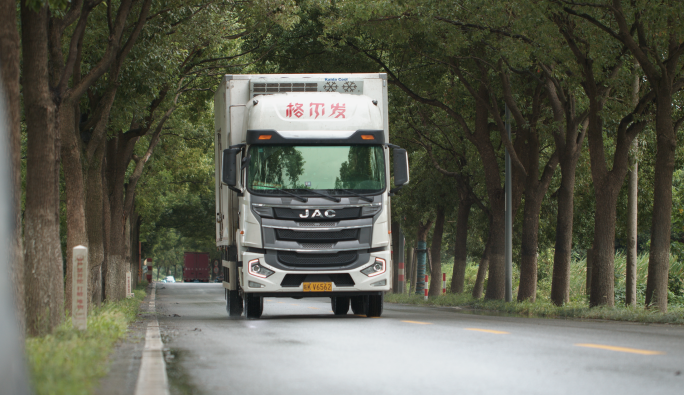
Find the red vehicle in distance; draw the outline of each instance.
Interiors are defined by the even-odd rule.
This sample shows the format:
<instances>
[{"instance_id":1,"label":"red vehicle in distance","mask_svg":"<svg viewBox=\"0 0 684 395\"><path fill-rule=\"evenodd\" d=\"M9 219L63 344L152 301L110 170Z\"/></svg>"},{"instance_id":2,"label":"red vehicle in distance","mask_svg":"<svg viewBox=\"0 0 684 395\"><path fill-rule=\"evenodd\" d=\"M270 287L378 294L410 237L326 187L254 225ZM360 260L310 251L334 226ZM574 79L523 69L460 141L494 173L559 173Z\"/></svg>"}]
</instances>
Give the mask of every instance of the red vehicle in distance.
<instances>
[{"instance_id":1,"label":"red vehicle in distance","mask_svg":"<svg viewBox=\"0 0 684 395\"><path fill-rule=\"evenodd\" d=\"M209 282L210 276L209 253L193 252L185 252L184 257L183 282Z\"/></svg>"}]
</instances>

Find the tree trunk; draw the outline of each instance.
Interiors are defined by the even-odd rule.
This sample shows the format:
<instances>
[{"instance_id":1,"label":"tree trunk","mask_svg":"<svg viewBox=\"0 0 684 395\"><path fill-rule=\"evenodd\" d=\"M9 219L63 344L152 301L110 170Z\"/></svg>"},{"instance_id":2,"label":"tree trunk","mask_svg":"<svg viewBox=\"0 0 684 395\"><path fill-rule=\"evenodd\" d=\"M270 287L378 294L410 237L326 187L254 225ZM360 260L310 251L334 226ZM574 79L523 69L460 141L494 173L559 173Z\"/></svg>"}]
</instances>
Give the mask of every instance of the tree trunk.
<instances>
[{"instance_id":1,"label":"tree trunk","mask_svg":"<svg viewBox=\"0 0 684 395\"><path fill-rule=\"evenodd\" d=\"M110 193L110 237L108 263L108 273L109 277L106 295L107 300L119 300L125 297L125 286L124 282L127 263L125 227L126 215L124 208L124 195L126 176L126 169L132 153L135 140L128 140L122 137L122 133L117 137L112 139L108 142L112 147L110 151L112 155L108 157Z\"/></svg>"},{"instance_id":2,"label":"tree trunk","mask_svg":"<svg viewBox=\"0 0 684 395\"><path fill-rule=\"evenodd\" d=\"M124 231L125 247L125 263L123 275L124 281L124 286L125 292L129 292L128 291L125 284L126 273L130 271L132 277L132 265L131 256L132 258L131 249L131 225L130 214L125 217ZM124 293L124 298L128 297L128 295Z\"/></svg>"},{"instance_id":3,"label":"tree trunk","mask_svg":"<svg viewBox=\"0 0 684 395\"><path fill-rule=\"evenodd\" d=\"M559 125L554 135L555 144L559 157L559 162L561 173L561 182L557 193L557 211L556 232L552 278L551 299L554 304L561 306L569 301L569 285L572 245L574 209L574 192L577 162L587 130L587 111L576 114L576 99L569 91L564 91L559 81L554 78L548 68L544 67L547 80L547 92L554 115L554 121Z\"/></svg>"},{"instance_id":4,"label":"tree trunk","mask_svg":"<svg viewBox=\"0 0 684 395\"><path fill-rule=\"evenodd\" d=\"M22 28L23 76L23 94L28 143L27 150L26 198L25 221L25 243L26 247L25 264L26 322L27 333L32 336L40 336L48 333L63 321L64 294L58 213L58 180L55 176L59 170L57 166L58 154L56 150L57 134L55 127L55 107L49 90L47 34L48 8L44 7L35 13L22 2L21 7Z\"/></svg>"},{"instance_id":5,"label":"tree trunk","mask_svg":"<svg viewBox=\"0 0 684 395\"><path fill-rule=\"evenodd\" d=\"M654 175L654 189L653 208L647 285L645 302L647 306L655 306L663 312L667 312L669 263L671 228L672 192L673 174L675 162L676 139L672 117L672 93L668 86L660 87L656 100L656 122L657 148ZM665 84L666 80L660 83Z\"/></svg>"},{"instance_id":6,"label":"tree trunk","mask_svg":"<svg viewBox=\"0 0 684 395\"><path fill-rule=\"evenodd\" d=\"M593 258L593 248L589 248L586 252L586 272L585 293L588 297L591 293L591 282L592 278Z\"/></svg>"},{"instance_id":7,"label":"tree trunk","mask_svg":"<svg viewBox=\"0 0 684 395\"><path fill-rule=\"evenodd\" d=\"M573 222L574 216L574 191L577 160L579 155L577 151L577 155L566 153L560 163L561 173L561 185L557 192L558 200L556 231L556 236L552 280L551 299L555 305L561 306L569 301L569 285L572 245Z\"/></svg>"},{"instance_id":8,"label":"tree trunk","mask_svg":"<svg viewBox=\"0 0 684 395\"><path fill-rule=\"evenodd\" d=\"M138 251L139 241L140 219L139 215L136 207L130 217L131 225L130 252L131 256L130 260L131 264L131 279L132 289L136 288L138 284L138 280L139 256ZM174 267L174 278L175 276L175 265Z\"/></svg>"},{"instance_id":9,"label":"tree trunk","mask_svg":"<svg viewBox=\"0 0 684 395\"><path fill-rule=\"evenodd\" d=\"M503 300L505 296L504 282L505 278L504 268L505 260L505 220L503 206L503 195L501 198L502 203L497 204L491 201L492 211L498 212L493 215L492 226L490 229L490 239L491 243L489 247L489 269L487 285L485 295L485 299L492 300ZM493 208L498 205L498 209Z\"/></svg>"},{"instance_id":10,"label":"tree trunk","mask_svg":"<svg viewBox=\"0 0 684 395\"><path fill-rule=\"evenodd\" d=\"M107 170L108 168L107 163L108 159L106 155L102 164L103 168L102 175L102 205L103 245L104 259L102 265L101 273L102 285L101 292L102 300L107 299L107 290L109 287L107 284L109 278L113 278L113 274L109 272L114 268L110 263L109 255L110 257L111 245L111 218L109 184L110 175Z\"/></svg>"},{"instance_id":11,"label":"tree trunk","mask_svg":"<svg viewBox=\"0 0 684 395\"><path fill-rule=\"evenodd\" d=\"M637 248L638 226L637 218L638 212L638 139L635 139L632 144L630 156L630 170L628 174L627 240L627 245L625 293L625 305L636 307L637 277ZM638 72L639 67L636 61L634 67L636 72L633 79L632 90L632 106L637 107L639 100L640 82L641 76Z\"/></svg>"},{"instance_id":12,"label":"tree trunk","mask_svg":"<svg viewBox=\"0 0 684 395\"><path fill-rule=\"evenodd\" d=\"M487 246L485 250L487 259L485 264L480 267L488 266L489 270L485 298L503 300L505 296L505 266L505 194L502 184L502 173L499 167L496 153L492 144L488 123L488 110L485 104L477 99L475 109L475 133L470 137L478 152L482 162L484 170L486 187L489 203L490 226ZM489 100L489 93L484 83L479 86L479 97ZM478 273L478 278L484 282L484 276ZM513 202L517 204L514 191ZM516 172L512 175L516 178Z\"/></svg>"},{"instance_id":13,"label":"tree trunk","mask_svg":"<svg viewBox=\"0 0 684 395\"><path fill-rule=\"evenodd\" d=\"M486 245L479 263L478 270L475 283L473 288L472 295L474 298L478 299L482 297L484 286L484 282L488 272L489 266L491 244L492 242L492 235L489 230ZM489 214L489 229L491 230L493 225L492 218Z\"/></svg>"},{"instance_id":14,"label":"tree trunk","mask_svg":"<svg viewBox=\"0 0 684 395\"><path fill-rule=\"evenodd\" d=\"M429 295L434 297L442 294L442 286L441 253L445 216L445 208L441 206L436 209L436 217L431 247L431 268L430 272L431 276L430 282Z\"/></svg>"},{"instance_id":15,"label":"tree trunk","mask_svg":"<svg viewBox=\"0 0 684 395\"><path fill-rule=\"evenodd\" d=\"M415 292L416 287L417 271L417 260L415 257L416 252L414 247L410 247L408 250L407 269L409 277L409 295Z\"/></svg>"},{"instance_id":16,"label":"tree trunk","mask_svg":"<svg viewBox=\"0 0 684 395\"><path fill-rule=\"evenodd\" d=\"M76 109L71 103L64 103L60 106L59 115L60 119L61 151L62 164L65 180L67 228L66 267L65 306L66 310L71 310L72 282L72 256L74 247L80 245L89 247L86 229L85 204L83 170L81 162L81 151L80 142L77 138ZM89 285L89 290L93 289L92 285Z\"/></svg>"},{"instance_id":17,"label":"tree trunk","mask_svg":"<svg viewBox=\"0 0 684 395\"><path fill-rule=\"evenodd\" d=\"M633 152L630 159L631 165L631 169L629 172L627 222L627 235L626 284L625 304L629 306L636 306L637 278L637 236L638 232L637 228L638 196L638 164L635 151ZM637 145L636 138L632 148L636 151Z\"/></svg>"},{"instance_id":18,"label":"tree trunk","mask_svg":"<svg viewBox=\"0 0 684 395\"><path fill-rule=\"evenodd\" d=\"M418 228L417 237L418 244L417 245L417 257L416 261L417 265L416 276L416 294L423 295L426 286L425 281L427 250L427 244L426 242L429 231L433 221L431 218L426 224L420 223Z\"/></svg>"},{"instance_id":19,"label":"tree trunk","mask_svg":"<svg viewBox=\"0 0 684 395\"><path fill-rule=\"evenodd\" d=\"M102 291L102 279L103 267L105 258L104 221L105 216L104 211L103 194L104 190L103 181L103 165L105 148L106 144L102 143L96 152L87 170L86 179L86 188L87 192L85 204L89 247L89 258L91 289L89 287L91 303L99 306L103 296Z\"/></svg>"},{"instance_id":20,"label":"tree trunk","mask_svg":"<svg viewBox=\"0 0 684 395\"><path fill-rule=\"evenodd\" d=\"M537 281L537 258L539 218L543 196L539 196L536 190L531 193L525 195L524 213L522 233L521 248L520 280L517 300L534 302L536 301Z\"/></svg>"},{"instance_id":21,"label":"tree trunk","mask_svg":"<svg viewBox=\"0 0 684 395\"><path fill-rule=\"evenodd\" d=\"M451 287L451 293L464 293L465 274L467 263L467 247L468 225L469 216L471 211L472 201L466 197L460 199L457 214L456 233L454 251L454 264Z\"/></svg>"},{"instance_id":22,"label":"tree trunk","mask_svg":"<svg viewBox=\"0 0 684 395\"><path fill-rule=\"evenodd\" d=\"M103 198L104 225L105 233L105 270L103 271L104 281L104 286L103 290L104 300L108 300L112 301L116 300L116 263L113 258L112 233L113 229L112 220L112 208L114 181L114 163L116 160L116 144L111 140L107 142L105 161L104 165L106 168L104 172L105 176L103 180L104 193Z\"/></svg>"},{"instance_id":23,"label":"tree trunk","mask_svg":"<svg viewBox=\"0 0 684 395\"><path fill-rule=\"evenodd\" d=\"M616 212L617 198L619 190L619 184L616 188L615 183L595 182L595 198L596 202L594 232L592 279L590 298L590 306L596 306L603 305L614 306L614 269Z\"/></svg>"},{"instance_id":24,"label":"tree trunk","mask_svg":"<svg viewBox=\"0 0 684 395\"><path fill-rule=\"evenodd\" d=\"M9 243L10 280L12 284L16 315L20 333L25 333L25 300L24 277L24 262L22 236L21 192L21 130L20 126L21 112L20 104L21 100L19 79L20 73L20 40L17 28L16 3L12 1L1 1L0 6L0 74L4 92L9 118L6 127L8 134L7 143L8 149L5 155L10 158L12 208L14 221L13 225L12 238Z\"/></svg>"}]
</instances>

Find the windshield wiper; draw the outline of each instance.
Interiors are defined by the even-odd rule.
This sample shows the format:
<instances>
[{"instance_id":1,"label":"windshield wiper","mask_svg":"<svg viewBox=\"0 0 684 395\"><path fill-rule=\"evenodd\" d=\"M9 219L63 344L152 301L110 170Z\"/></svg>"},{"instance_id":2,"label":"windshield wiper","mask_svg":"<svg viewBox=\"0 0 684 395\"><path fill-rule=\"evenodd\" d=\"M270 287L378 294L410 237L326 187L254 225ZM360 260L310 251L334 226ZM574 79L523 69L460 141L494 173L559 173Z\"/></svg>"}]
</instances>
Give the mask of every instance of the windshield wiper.
<instances>
[{"instance_id":1,"label":"windshield wiper","mask_svg":"<svg viewBox=\"0 0 684 395\"><path fill-rule=\"evenodd\" d=\"M292 196L298 200L302 202L308 202L308 199L299 195L287 191L279 188L273 188L272 190L284 193L288 195Z\"/></svg>"},{"instance_id":2,"label":"windshield wiper","mask_svg":"<svg viewBox=\"0 0 684 395\"><path fill-rule=\"evenodd\" d=\"M316 190L306 189L299 189L297 190L302 190L310 192L321 196L328 199L339 203L340 201L341 203L341 199L329 195L322 193L314 191Z\"/></svg>"},{"instance_id":3,"label":"windshield wiper","mask_svg":"<svg viewBox=\"0 0 684 395\"><path fill-rule=\"evenodd\" d=\"M351 194L360 198L364 200L369 202L373 202L374 201L373 198L371 198L367 196L359 194L350 190L344 189L338 189L338 190Z\"/></svg>"}]
</instances>

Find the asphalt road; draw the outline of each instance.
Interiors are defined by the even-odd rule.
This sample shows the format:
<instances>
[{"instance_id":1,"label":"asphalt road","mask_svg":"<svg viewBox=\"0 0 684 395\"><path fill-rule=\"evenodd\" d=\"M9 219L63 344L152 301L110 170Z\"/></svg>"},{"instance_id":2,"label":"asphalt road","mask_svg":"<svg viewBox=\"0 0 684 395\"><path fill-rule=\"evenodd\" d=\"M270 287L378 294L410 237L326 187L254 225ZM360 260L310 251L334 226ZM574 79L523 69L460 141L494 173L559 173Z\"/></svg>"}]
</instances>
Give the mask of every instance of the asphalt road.
<instances>
[{"instance_id":1,"label":"asphalt road","mask_svg":"<svg viewBox=\"0 0 684 395\"><path fill-rule=\"evenodd\" d=\"M333 316L329 299L266 298L263 315L260 320L228 319L221 284L180 284L157 284L157 311L163 339L168 349L166 356L172 393L217 394L599 394L684 394L684 327L676 326L570 320L534 319L468 314L453 308L432 308L387 304L382 317Z\"/></svg>"}]
</instances>

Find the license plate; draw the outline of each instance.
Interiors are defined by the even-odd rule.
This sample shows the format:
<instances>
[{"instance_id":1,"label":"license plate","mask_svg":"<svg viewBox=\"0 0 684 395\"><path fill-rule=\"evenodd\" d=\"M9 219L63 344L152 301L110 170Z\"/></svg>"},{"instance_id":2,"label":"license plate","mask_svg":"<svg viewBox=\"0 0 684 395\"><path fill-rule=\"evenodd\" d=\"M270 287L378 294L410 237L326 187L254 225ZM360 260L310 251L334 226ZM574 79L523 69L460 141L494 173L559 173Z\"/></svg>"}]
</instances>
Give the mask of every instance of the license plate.
<instances>
[{"instance_id":1,"label":"license plate","mask_svg":"<svg viewBox=\"0 0 684 395\"><path fill-rule=\"evenodd\" d=\"M303 292L331 292L332 290L332 282L304 282L303 285Z\"/></svg>"}]
</instances>

